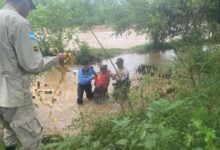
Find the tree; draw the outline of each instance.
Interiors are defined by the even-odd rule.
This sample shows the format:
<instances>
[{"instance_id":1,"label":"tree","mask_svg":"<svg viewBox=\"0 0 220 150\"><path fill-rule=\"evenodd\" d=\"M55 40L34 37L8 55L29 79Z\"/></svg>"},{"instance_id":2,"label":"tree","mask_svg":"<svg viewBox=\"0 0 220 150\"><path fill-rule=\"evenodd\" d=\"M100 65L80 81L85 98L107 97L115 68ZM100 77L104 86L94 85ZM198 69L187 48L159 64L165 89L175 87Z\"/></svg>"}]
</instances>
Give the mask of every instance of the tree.
<instances>
[{"instance_id":1,"label":"tree","mask_svg":"<svg viewBox=\"0 0 220 150\"><path fill-rule=\"evenodd\" d=\"M66 0L62 1L58 0L49 0L51 1L43 0L38 0L36 1L37 9L32 12L29 16L29 18L28 18L33 25L34 29L38 35L39 43L41 48L43 52L43 54L47 54L52 55L51 51L55 49L59 51L63 51L64 49L63 41L72 39L72 37L73 31L67 31L67 29L74 26L72 22L72 17L69 12L68 1Z\"/></svg>"},{"instance_id":2,"label":"tree","mask_svg":"<svg viewBox=\"0 0 220 150\"><path fill-rule=\"evenodd\" d=\"M157 46L163 43L167 40L172 39L175 37L181 37L184 41L191 42L210 40L216 42L220 41L220 33L218 32L220 28L220 0L142 0L135 1L133 0L49 0L35 0L35 4L37 5L37 10L33 11L28 18L33 25L35 31L37 32L42 49L48 53L50 53L51 49L58 49L62 51L65 47L64 42L70 40L75 33L76 29L86 30L95 25L107 24L112 26L119 35L130 29L134 29L138 34L144 34L151 39L155 46ZM3 5L3 0L0 0L0 6Z\"/></svg>"},{"instance_id":3,"label":"tree","mask_svg":"<svg viewBox=\"0 0 220 150\"><path fill-rule=\"evenodd\" d=\"M95 0L49 0L51 1L45 0L36 0L35 2L37 6L37 10L33 11L28 18L32 23L34 27L35 31L37 31L40 46L43 51L43 53L47 55L52 55L51 50L56 49L63 51L65 47L63 42L71 40L73 36L77 31L78 29L85 30L89 28L94 25L101 24L104 22L103 16L98 14L104 6L101 0L93 1Z\"/></svg>"},{"instance_id":4,"label":"tree","mask_svg":"<svg viewBox=\"0 0 220 150\"><path fill-rule=\"evenodd\" d=\"M4 0L0 0L0 8L2 8L4 4Z\"/></svg>"},{"instance_id":5,"label":"tree","mask_svg":"<svg viewBox=\"0 0 220 150\"><path fill-rule=\"evenodd\" d=\"M146 35L150 37L155 45L162 43L166 40L175 37L181 37L188 42L198 40L202 41L208 39L214 40L215 42L219 41L219 35L218 31L220 27L219 26L220 1L216 0L153 0L155 1L145 0L134 1L132 0L118 0L120 1L115 1L111 11L112 13L109 19L118 33L122 33L129 29L133 29L138 32Z\"/></svg>"}]
</instances>

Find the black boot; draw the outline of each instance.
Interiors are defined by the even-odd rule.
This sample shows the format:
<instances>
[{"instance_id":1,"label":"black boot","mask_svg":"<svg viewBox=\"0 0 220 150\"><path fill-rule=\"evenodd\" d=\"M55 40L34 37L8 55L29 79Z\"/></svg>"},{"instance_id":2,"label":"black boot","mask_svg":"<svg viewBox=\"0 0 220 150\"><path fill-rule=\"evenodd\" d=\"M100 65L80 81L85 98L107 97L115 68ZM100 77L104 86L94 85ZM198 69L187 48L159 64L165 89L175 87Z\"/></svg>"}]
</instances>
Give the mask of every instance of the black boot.
<instances>
[{"instance_id":1,"label":"black boot","mask_svg":"<svg viewBox=\"0 0 220 150\"><path fill-rule=\"evenodd\" d=\"M77 99L77 104L82 105L83 104L83 100L81 99Z\"/></svg>"},{"instance_id":2,"label":"black boot","mask_svg":"<svg viewBox=\"0 0 220 150\"><path fill-rule=\"evenodd\" d=\"M16 146L9 146L8 148L7 146L5 150L16 150Z\"/></svg>"}]
</instances>

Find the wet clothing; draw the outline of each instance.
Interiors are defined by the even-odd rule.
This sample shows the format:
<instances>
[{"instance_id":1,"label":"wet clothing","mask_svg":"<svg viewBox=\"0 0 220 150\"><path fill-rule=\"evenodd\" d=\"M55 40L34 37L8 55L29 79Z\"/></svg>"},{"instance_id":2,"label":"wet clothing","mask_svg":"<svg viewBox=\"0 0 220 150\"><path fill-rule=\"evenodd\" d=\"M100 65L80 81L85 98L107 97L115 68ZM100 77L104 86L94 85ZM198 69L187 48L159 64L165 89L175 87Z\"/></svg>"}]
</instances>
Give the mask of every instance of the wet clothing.
<instances>
[{"instance_id":1,"label":"wet clothing","mask_svg":"<svg viewBox=\"0 0 220 150\"><path fill-rule=\"evenodd\" d=\"M93 75L94 75L97 73L93 70L95 69L91 66L87 69L89 70L84 70L81 66L78 70L78 83L81 85L86 85L91 84L92 78L93 80Z\"/></svg>"},{"instance_id":2,"label":"wet clothing","mask_svg":"<svg viewBox=\"0 0 220 150\"><path fill-rule=\"evenodd\" d=\"M95 79L95 84L94 82L95 88L103 88L107 89L109 85L110 81L110 78L111 74L109 70L108 69L104 75L101 71L97 74L97 77Z\"/></svg>"},{"instance_id":3,"label":"wet clothing","mask_svg":"<svg viewBox=\"0 0 220 150\"><path fill-rule=\"evenodd\" d=\"M99 88L95 88L93 93L93 97L94 101L95 101L99 104L104 100L108 98L108 90L105 88L101 87Z\"/></svg>"},{"instance_id":4,"label":"wet clothing","mask_svg":"<svg viewBox=\"0 0 220 150\"><path fill-rule=\"evenodd\" d=\"M114 88L113 95L116 100L126 100L128 99L128 95L130 88L130 82L131 82L129 77L129 73L127 69L124 67L121 69L117 68L119 69L117 69L118 75L116 78L116 83L114 84Z\"/></svg>"},{"instance_id":5,"label":"wet clothing","mask_svg":"<svg viewBox=\"0 0 220 150\"><path fill-rule=\"evenodd\" d=\"M42 127L40 126L39 122L36 118L35 111L33 104L32 95L29 89L31 81L31 75L50 69L53 67L58 65L59 61L59 57L53 57L43 58L41 53L39 49L37 38L35 34L32 30L30 23L24 18L19 14L16 11L13 7L7 4L4 8L0 10L0 86L0 96L1 94L0 103L0 118L4 123L5 132L4 136L4 140L7 146L13 146L16 142L16 137L18 138L24 147L25 150L36 150L40 149L40 144L42 131Z\"/></svg>"},{"instance_id":6,"label":"wet clothing","mask_svg":"<svg viewBox=\"0 0 220 150\"><path fill-rule=\"evenodd\" d=\"M94 99L99 103L100 103L102 98L102 100L108 97L108 87L110 82L110 78L112 75L110 71L108 69L105 74L101 73L103 72L101 71L98 73L94 83L95 87L93 94L94 94Z\"/></svg>"},{"instance_id":7,"label":"wet clothing","mask_svg":"<svg viewBox=\"0 0 220 150\"><path fill-rule=\"evenodd\" d=\"M91 81L92 81L94 75L96 75L96 72L95 72L93 67L92 66L88 66L90 67L86 70L84 70L81 66L78 70L78 80L77 95L78 93L77 102L78 104L82 104L83 102L83 95L85 91L86 93L86 95L88 99L91 99L93 97Z\"/></svg>"},{"instance_id":8,"label":"wet clothing","mask_svg":"<svg viewBox=\"0 0 220 150\"><path fill-rule=\"evenodd\" d=\"M93 96L92 89L92 85L91 84L85 85L78 84L77 91L78 96L77 101L78 104L82 104L83 102L83 97L84 91L86 94L87 99L89 99L90 100Z\"/></svg>"}]
</instances>

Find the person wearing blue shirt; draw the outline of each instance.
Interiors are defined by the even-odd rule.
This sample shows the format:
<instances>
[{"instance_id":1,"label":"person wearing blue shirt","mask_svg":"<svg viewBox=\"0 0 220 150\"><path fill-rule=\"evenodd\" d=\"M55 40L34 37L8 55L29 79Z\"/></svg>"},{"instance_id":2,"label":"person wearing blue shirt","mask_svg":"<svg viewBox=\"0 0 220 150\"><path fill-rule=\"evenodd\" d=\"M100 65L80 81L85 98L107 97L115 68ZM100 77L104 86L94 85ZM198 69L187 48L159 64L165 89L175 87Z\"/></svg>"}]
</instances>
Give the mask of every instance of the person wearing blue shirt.
<instances>
[{"instance_id":1,"label":"person wearing blue shirt","mask_svg":"<svg viewBox=\"0 0 220 150\"><path fill-rule=\"evenodd\" d=\"M96 71L95 73L94 68L87 63L84 63L80 68L79 66L78 73L78 85L77 92L78 96L77 101L78 104L82 104L83 102L83 97L84 91L86 92L86 96L89 100L90 99L93 97L91 81L95 78L96 74Z\"/></svg>"}]
</instances>

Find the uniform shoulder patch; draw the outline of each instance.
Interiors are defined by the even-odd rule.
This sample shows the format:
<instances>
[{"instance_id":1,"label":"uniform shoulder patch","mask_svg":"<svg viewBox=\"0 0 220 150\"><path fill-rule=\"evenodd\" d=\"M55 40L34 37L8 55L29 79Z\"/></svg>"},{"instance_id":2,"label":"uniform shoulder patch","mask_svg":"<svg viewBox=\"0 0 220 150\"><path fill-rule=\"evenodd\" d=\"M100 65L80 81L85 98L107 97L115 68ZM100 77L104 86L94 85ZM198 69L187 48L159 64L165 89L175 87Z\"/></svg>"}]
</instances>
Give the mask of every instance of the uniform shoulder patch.
<instances>
[{"instance_id":1,"label":"uniform shoulder patch","mask_svg":"<svg viewBox=\"0 0 220 150\"><path fill-rule=\"evenodd\" d=\"M36 41L37 39L37 38L34 32L29 32L29 37L32 41Z\"/></svg>"}]
</instances>

